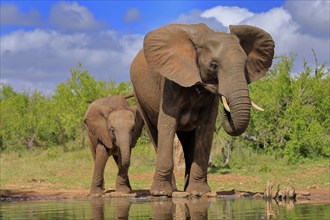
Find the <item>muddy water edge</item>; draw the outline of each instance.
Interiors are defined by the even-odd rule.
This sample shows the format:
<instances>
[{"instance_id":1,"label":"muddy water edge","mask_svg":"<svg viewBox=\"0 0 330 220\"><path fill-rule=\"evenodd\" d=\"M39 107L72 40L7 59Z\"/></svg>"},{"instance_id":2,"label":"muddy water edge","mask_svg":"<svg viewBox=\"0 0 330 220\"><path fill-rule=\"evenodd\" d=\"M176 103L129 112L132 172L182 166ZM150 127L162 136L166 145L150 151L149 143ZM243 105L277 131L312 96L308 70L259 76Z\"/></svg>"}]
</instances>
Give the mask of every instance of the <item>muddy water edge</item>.
<instances>
[{"instance_id":1,"label":"muddy water edge","mask_svg":"<svg viewBox=\"0 0 330 220\"><path fill-rule=\"evenodd\" d=\"M1 190L0 219L330 219L330 201L329 194L323 194L315 192L308 192L300 191L297 198L285 200L265 199L261 193L230 191L217 192L214 198L178 198L152 197L144 190L136 191L134 197L116 197L110 190L104 197L96 198L88 198L86 191L60 191L50 194L39 192L39 194L35 192L27 190L15 191L17 192Z\"/></svg>"}]
</instances>

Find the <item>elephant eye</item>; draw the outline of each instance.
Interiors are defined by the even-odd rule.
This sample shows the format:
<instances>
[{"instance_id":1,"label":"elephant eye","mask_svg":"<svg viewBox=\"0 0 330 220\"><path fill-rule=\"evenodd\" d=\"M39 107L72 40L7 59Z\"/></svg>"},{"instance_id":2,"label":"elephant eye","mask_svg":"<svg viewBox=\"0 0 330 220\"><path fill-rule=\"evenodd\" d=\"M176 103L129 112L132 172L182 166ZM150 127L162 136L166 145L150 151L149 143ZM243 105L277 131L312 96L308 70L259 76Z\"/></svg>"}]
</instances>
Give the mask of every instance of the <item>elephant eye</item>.
<instances>
[{"instance_id":1,"label":"elephant eye","mask_svg":"<svg viewBox=\"0 0 330 220\"><path fill-rule=\"evenodd\" d=\"M216 62L212 62L210 65L210 67L211 71L216 72L218 69L218 64Z\"/></svg>"}]
</instances>

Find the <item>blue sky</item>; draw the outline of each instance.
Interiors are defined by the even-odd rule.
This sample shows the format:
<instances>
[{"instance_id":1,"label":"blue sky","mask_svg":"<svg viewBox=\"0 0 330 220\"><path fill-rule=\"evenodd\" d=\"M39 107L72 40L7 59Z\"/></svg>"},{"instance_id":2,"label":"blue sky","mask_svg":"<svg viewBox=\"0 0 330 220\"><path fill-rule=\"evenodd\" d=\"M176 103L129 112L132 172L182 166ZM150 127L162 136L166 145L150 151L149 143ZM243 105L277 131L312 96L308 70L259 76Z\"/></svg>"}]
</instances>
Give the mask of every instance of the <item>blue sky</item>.
<instances>
[{"instance_id":1,"label":"blue sky","mask_svg":"<svg viewBox=\"0 0 330 220\"><path fill-rule=\"evenodd\" d=\"M248 24L262 28L272 35L276 44L276 55L287 54L291 52L297 53L295 72L302 69L303 59L314 65L314 59L311 49L315 50L319 62L329 64L329 1L324 0L306 1L248 1L243 1L18 1L1 1L1 81L13 85L15 89L36 89L49 92L58 84L70 76L70 68L76 67L79 62L92 74L98 79L106 80L129 81L129 66L136 53L142 48L144 35L151 30L170 23L205 23L215 30L228 32L228 24Z\"/></svg>"},{"instance_id":2,"label":"blue sky","mask_svg":"<svg viewBox=\"0 0 330 220\"><path fill-rule=\"evenodd\" d=\"M275 7L279 7L284 4L284 0L273 0L266 3L260 3L261 1L230 1L225 1L76 1L80 6L88 8L88 10L92 12L95 19L100 22L105 22L105 26L118 30L144 34L151 29L156 28L161 25L165 25L173 21L182 14L188 13L192 10L206 10L219 5L224 6L239 7L246 8L253 12L264 12ZM44 22L48 19L51 8L59 3L55 1L3 1L3 4L13 4L19 9L21 13L28 13L35 10L39 15L40 21L39 25L46 25L43 27L51 27L50 23ZM2 27L2 34L11 31L21 28L28 29L30 28L27 26L7 25ZM138 11L138 15L130 21L125 20L125 16L131 9L135 9ZM64 1L69 3L71 1Z\"/></svg>"}]
</instances>

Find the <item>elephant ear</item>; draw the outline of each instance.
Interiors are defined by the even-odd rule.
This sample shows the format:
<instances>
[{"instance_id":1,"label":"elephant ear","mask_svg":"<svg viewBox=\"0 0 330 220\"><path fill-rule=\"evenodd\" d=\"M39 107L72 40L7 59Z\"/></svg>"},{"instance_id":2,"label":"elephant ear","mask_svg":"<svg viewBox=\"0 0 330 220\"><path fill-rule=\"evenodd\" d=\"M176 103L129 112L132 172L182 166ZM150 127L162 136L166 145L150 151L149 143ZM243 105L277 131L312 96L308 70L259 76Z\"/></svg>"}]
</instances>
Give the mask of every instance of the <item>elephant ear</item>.
<instances>
[{"instance_id":1,"label":"elephant ear","mask_svg":"<svg viewBox=\"0 0 330 220\"><path fill-rule=\"evenodd\" d=\"M142 129L144 125L144 121L143 120L142 115L139 109L135 108L132 107L135 115L135 124L134 131L132 137L131 147L134 148L136 144L138 139L140 136L142 132Z\"/></svg>"},{"instance_id":2,"label":"elephant ear","mask_svg":"<svg viewBox=\"0 0 330 220\"><path fill-rule=\"evenodd\" d=\"M113 146L111 137L109 135L107 125L107 118L111 111L111 107L110 107L106 105L94 105L92 104L86 112L84 122L89 132L97 137L107 148L112 149Z\"/></svg>"},{"instance_id":3,"label":"elephant ear","mask_svg":"<svg viewBox=\"0 0 330 220\"><path fill-rule=\"evenodd\" d=\"M144 40L144 51L145 57L151 71L154 71L184 87L189 87L201 81L199 69L197 65L197 54L195 42L203 33L211 31L205 24L189 25L184 25L174 24L165 26L148 33Z\"/></svg>"},{"instance_id":4,"label":"elephant ear","mask_svg":"<svg viewBox=\"0 0 330 220\"><path fill-rule=\"evenodd\" d=\"M231 34L236 35L239 39L242 47L247 55L246 67L247 73L246 77L249 84L250 83L263 77L271 65L274 54L274 49L275 45L273 40L270 34L259 28L247 25L231 25L229 26Z\"/></svg>"}]
</instances>

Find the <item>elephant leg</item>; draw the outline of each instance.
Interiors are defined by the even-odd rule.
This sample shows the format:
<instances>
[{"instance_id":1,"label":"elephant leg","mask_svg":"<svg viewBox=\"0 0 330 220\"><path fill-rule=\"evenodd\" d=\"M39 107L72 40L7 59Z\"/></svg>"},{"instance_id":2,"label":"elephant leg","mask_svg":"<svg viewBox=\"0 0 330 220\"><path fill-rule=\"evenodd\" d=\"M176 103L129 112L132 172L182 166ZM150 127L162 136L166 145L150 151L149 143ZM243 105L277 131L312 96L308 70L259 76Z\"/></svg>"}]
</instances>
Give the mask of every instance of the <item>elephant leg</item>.
<instances>
[{"instance_id":1,"label":"elephant leg","mask_svg":"<svg viewBox=\"0 0 330 220\"><path fill-rule=\"evenodd\" d=\"M96 150L97 146L99 143L98 138L94 135L89 132L88 131L88 135L90 140L90 148L93 158L94 163L95 163L96 155Z\"/></svg>"},{"instance_id":2,"label":"elephant leg","mask_svg":"<svg viewBox=\"0 0 330 220\"><path fill-rule=\"evenodd\" d=\"M152 125L146 115L146 121L147 123L145 124L148 124L147 129L150 138L152 143L153 143L156 153L158 152L157 144L158 140L158 132L155 126ZM172 175L172 180L171 184L172 184L173 191L177 191L176 181L174 173Z\"/></svg>"},{"instance_id":3,"label":"elephant leg","mask_svg":"<svg viewBox=\"0 0 330 220\"><path fill-rule=\"evenodd\" d=\"M118 167L118 171L116 179L116 191L121 193L128 194L132 192L132 190L129 179L128 174L128 168L122 167L121 164L120 157L117 155L113 155L114 160L116 163Z\"/></svg>"},{"instance_id":4,"label":"elephant leg","mask_svg":"<svg viewBox=\"0 0 330 220\"><path fill-rule=\"evenodd\" d=\"M108 149L103 145L102 144L98 144L95 150L94 172L93 177L92 184L90 192L90 194L95 194L102 195L104 190L104 171L109 155Z\"/></svg>"},{"instance_id":5,"label":"elephant leg","mask_svg":"<svg viewBox=\"0 0 330 220\"><path fill-rule=\"evenodd\" d=\"M148 133L151 141L155 149L156 153L158 152L158 146L157 148L158 140L158 133L157 129L151 122L151 121L145 111L143 107L141 107L138 100L137 99L137 104L141 111L143 116L144 120L146 126L145 126ZM174 173L172 176L172 180L171 184L172 184L173 191L177 191L176 181L175 178Z\"/></svg>"},{"instance_id":6,"label":"elephant leg","mask_svg":"<svg viewBox=\"0 0 330 220\"><path fill-rule=\"evenodd\" d=\"M184 155L185 161L185 177L184 192L188 186L190 174L190 171L192 163L194 157L195 139L195 130L187 132L177 132L177 135L180 141L183 148Z\"/></svg>"},{"instance_id":7,"label":"elephant leg","mask_svg":"<svg viewBox=\"0 0 330 220\"><path fill-rule=\"evenodd\" d=\"M166 115L161 109L158 121L158 143L156 169L154 176L153 182L150 191L150 193L155 196L171 196L174 190L172 185L173 167L173 145L176 128L177 124L176 125L176 121L173 117Z\"/></svg>"},{"instance_id":8,"label":"elephant leg","mask_svg":"<svg viewBox=\"0 0 330 220\"><path fill-rule=\"evenodd\" d=\"M200 196L211 191L210 187L207 183L207 171L210 154L213 138L213 136L218 107L218 100L219 99L215 98L211 109L205 109L200 112L200 119L196 128L195 133L195 144L194 155L190 171L190 176L188 185L186 191L193 195Z\"/></svg>"},{"instance_id":9,"label":"elephant leg","mask_svg":"<svg viewBox=\"0 0 330 220\"><path fill-rule=\"evenodd\" d=\"M152 124L150 119L149 119L148 115L143 107L139 104L139 100L137 98L137 103L136 103L138 107L141 111L144 121L145 125L146 125L145 127L147 131L148 135L149 133L150 140L152 143L157 153L158 132L156 127Z\"/></svg>"}]
</instances>

